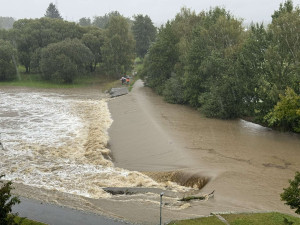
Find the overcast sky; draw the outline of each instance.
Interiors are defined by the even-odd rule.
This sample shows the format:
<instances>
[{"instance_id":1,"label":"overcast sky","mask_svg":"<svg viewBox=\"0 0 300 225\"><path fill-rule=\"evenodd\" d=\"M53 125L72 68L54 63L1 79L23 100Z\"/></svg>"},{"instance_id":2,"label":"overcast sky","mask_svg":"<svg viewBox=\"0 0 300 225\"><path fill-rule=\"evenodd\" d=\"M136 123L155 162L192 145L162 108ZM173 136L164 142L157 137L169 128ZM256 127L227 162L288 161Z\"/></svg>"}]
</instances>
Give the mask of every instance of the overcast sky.
<instances>
[{"instance_id":1,"label":"overcast sky","mask_svg":"<svg viewBox=\"0 0 300 225\"><path fill-rule=\"evenodd\" d=\"M12 17L16 19L27 18L39 18L44 15L49 4L52 2L57 5L58 10L64 19L77 22L80 18L85 17L93 18L95 16L102 16L106 13L113 11L119 11L124 17L131 17L136 14L141 14L148 15L156 25L163 24L168 20L173 19L183 6L193 9L198 13L203 10L208 10L212 7L219 6L225 7L229 11L238 18L243 18L245 23L256 22L263 22L268 23L271 19L273 12L279 8L280 3L284 2L284 0L0 0L0 16L5 17ZM300 5L300 0L294 0L294 5Z\"/></svg>"}]
</instances>

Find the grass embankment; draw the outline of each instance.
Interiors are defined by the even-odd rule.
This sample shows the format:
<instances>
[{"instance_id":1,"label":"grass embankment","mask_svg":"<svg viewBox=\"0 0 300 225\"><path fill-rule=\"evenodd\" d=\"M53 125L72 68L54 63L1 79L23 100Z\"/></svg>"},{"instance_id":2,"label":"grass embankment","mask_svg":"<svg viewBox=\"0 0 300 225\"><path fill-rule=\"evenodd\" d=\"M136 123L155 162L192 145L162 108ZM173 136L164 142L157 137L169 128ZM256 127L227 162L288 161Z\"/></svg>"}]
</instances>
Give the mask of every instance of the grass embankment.
<instances>
[{"instance_id":1,"label":"grass embankment","mask_svg":"<svg viewBox=\"0 0 300 225\"><path fill-rule=\"evenodd\" d=\"M273 213L268 213L234 214L222 214L221 216L231 225L300 225L300 218L295 217L275 212L271 212ZM211 217L206 217L194 219L178 221L175 221L168 224L169 225L224 225L224 223L215 216L209 216Z\"/></svg>"},{"instance_id":2,"label":"grass embankment","mask_svg":"<svg viewBox=\"0 0 300 225\"><path fill-rule=\"evenodd\" d=\"M99 87L104 90L108 90L112 87L116 86L121 81L110 79L104 76L94 74L92 75L79 77L75 79L73 83L69 84L57 83L49 81L41 80L40 75L36 74L32 74L20 73L19 78L21 78L16 80L10 81L4 81L0 82L0 86L17 86L24 87L45 88L79 88L88 87L92 86Z\"/></svg>"},{"instance_id":3,"label":"grass embankment","mask_svg":"<svg viewBox=\"0 0 300 225\"><path fill-rule=\"evenodd\" d=\"M16 216L14 219L14 221L18 224L20 223L22 225L45 225L47 224L35 221L29 219Z\"/></svg>"}]
</instances>

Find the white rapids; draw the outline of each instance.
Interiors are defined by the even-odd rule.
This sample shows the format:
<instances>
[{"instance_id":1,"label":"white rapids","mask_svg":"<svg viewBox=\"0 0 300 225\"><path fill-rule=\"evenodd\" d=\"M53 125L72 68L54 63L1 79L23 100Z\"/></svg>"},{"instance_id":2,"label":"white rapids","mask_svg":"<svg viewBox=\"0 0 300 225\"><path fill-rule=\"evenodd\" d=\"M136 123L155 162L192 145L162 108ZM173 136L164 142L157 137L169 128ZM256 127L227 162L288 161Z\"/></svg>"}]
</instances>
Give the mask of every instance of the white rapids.
<instances>
[{"instance_id":1,"label":"white rapids","mask_svg":"<svg viewBox=\"0 0 300 225\"><path fill-rule=\"evenodd\" d=\"M94 198L111 197L101 188L106 187L161 187L163 186L142 173L130 171L114 167L110 157L110 150L106 148L109 139L107 131L112 123L106 100L102 99L95 100L75 98L67 95L46 92L16 91L12 92L0 90L0 139L4 147L0 152L0 174L5 174L5 179L31 186L64 192Z\"/></svg>"}]
</instances>

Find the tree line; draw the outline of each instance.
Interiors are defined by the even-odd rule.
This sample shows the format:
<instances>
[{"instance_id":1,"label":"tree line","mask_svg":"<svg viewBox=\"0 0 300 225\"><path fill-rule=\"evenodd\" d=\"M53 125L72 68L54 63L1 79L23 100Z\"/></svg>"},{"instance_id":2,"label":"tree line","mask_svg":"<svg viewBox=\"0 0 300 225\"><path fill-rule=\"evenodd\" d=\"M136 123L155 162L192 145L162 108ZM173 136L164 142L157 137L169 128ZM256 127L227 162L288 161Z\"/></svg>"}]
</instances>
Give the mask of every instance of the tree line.
<instances>
[{"instance_id":1,"label":"tree line","mask_svg":"<svg viewBox=\"0 0 300 225\"><path fill-rule=\"evenodd\" d=\"M16 67L20 64L26 68L26 72L40 73L41 79L59 82L72 83L79 75L94 73L96 69L113 78L118 78L125 73L131 70L135 56L143 59L143 70L139 71L146 84L171 103L188 104L203 112L206 116L225 119L240 118L247 118L269 126L300 133L300 68L299 64L300 54L300 8L294 6L292 0L287 0L272 14L272 22L266 26L262 24L253 24L248 27L244 27L241 20L236 18L224 8L217 7L197 14L192 10L184 8L174 18L163 25L157 30L148 16L136 15L133 20L124 17L115 11L102 16L95 17L93 22L88 18L81 18L78 23L64 21L53 3L49 5L44 17L39 19L22 19L14 22L12 30L0 30L0 80L16 79Z\"/></svg>"},{"instance_id":2,"label":"tree line","mask_svg":"<svg viewBox=\"0 0 300 225\"><path fill-rule=\"evenodd\" d=\"M117 12L110 13L105 16L105 26L101 28L97 26L83 26L78 23L64 21L53 3L51 3L47 9L44 17L37 19L22 19L18 20L13 23L13 28L8 30L4 29L0 30L0 81L16 79L16 68L20 65L24 66L26 73L35 73L40 74L40 79L65 83L72 83L75 78L83 74L92 74L98 67L101 73L113 78L119 77L132 69L133 62L136 56L144 57L145 51L139 49L148 49L150 43L154 40L156 33L156 29L148 16L140 15L136 15L132 21ZM145 42L140 40L145 38Z\"/></svg>"},{"instance_id":3,"label":"tree line","mask_svg":"<svg viewBox=\"0 0 300 225\"><path fill-rule=\"evenodd\" d=\"M223 8L217 7L197 14L189 9L184 8L177 14L175 18L159 28L156 40L151 46L144 60L142 75L147 85L153 89L171 103L188 104L202 111L206 116L225 119L240 118L249 118L260 123L290 131L300 132L300 13L299 7L294 7L292 1L288 0L277 9L272 16L272 22L266 27L262 24L253 24L246 29L243 25L241 20L236 18Z\"/></svg>"}]
</instances>

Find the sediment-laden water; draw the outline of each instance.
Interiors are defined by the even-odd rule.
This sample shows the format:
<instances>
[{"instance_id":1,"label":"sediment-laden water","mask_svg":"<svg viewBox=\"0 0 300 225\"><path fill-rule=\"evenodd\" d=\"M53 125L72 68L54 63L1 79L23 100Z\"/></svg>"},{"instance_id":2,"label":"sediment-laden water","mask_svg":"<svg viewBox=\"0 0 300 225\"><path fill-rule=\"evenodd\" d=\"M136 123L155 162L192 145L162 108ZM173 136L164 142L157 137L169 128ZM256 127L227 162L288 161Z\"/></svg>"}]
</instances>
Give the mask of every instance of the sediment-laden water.
<instances>
[{"instance_id":1,"label":"sediment-laden water","mask_svg":"<svg viewBox=\"0 0 300 225\"><path fill-rule=\"evenodd\" d=\"M46 92L34 92L26 90L11 91L0 91L0 131L3 148L0 152L0 174L5 174L5 179L31 186L64 192L94 198L111 197L101 188L106 187L164 187L144 174L114 167L107 144L109 139L107 131L112 122L107 103L105 99L83 99L76 96Z\"/></svg>"}]
</instances>

